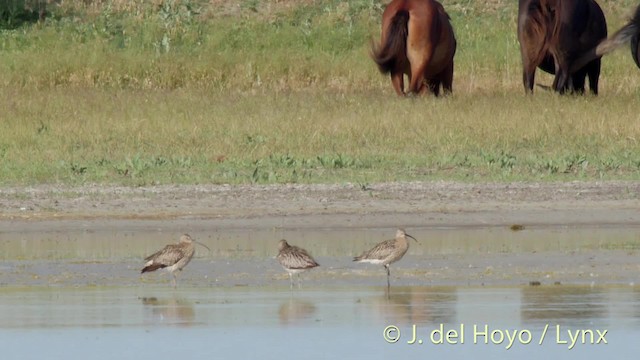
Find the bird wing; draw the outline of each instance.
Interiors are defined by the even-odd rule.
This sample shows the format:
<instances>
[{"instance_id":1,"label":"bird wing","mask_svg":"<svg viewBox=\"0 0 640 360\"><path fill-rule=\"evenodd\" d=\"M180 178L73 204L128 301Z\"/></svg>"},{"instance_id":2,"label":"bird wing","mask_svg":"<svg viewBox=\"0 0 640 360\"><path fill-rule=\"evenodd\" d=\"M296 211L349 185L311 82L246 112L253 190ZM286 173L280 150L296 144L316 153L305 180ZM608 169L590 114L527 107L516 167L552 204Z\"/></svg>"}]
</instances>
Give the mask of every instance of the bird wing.
<instances>
[{"instance_id":1,"label":"bird wing","mask_svg":"<svg viewBox=\"0 0 640 360\"><path fill-rule=\"evenodd\" d=\"M280 264L285 267L291 269L307 269L315 267L319 265L307 251L301 248L295 246L291 246L282 251L278 254L277 258Z\"/></svg>"},{"instance_id":2,"label":"bird wing","mask_svg":"<svg viewBox=\"0 0 640 360\"><path fill-rule=\"evenodd\" d=\"M361 255L355 258L355 261L363 259L376 260L382 260L386 259L389 255L389 249L393 249L395 246L395 239L390 239L392 240L387 240L377 244L371 249L365 252Z\"/></svg>"},{"instance_id":3,"label":"bird wing","mask_svg":"<svg viewBox=\"0 0 640 360\"><path fill-rule=\"evenodd\" d=\"M171 244L166 246L162 249L146 258L145 257L145 261L149 261L155 264L158 264L166 266L172 266L185 255L182 247L178 246L174 244Z\"/></svg>"}]
</instances>

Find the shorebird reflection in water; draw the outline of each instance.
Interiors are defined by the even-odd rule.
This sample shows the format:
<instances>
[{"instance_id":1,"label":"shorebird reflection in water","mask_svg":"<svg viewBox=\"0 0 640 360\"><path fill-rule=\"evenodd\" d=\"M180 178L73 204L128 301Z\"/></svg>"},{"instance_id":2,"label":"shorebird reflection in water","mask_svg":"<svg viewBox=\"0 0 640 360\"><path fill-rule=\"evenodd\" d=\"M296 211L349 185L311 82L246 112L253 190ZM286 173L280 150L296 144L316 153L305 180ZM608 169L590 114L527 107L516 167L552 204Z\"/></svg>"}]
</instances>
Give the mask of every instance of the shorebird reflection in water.
<instances>
[{"instance_id":1,"label":"shorebird reflection in water","mask_svg":"<svg viewBox=\"0 0 640 360\"><path fill-rule=\"evenodd\" d=\"M398 229L396 233L395 239L388 240L379 243L369 250L364 252L363 254L354 258L352 261L376 264L380 264L385 267L387 274L387 288L390 288L390 272L389 265L403 258L409 247L407 236L417 242L417 240L412 236L408 234L402 229Z\"/></svg>"},{"instance_id":2,"label":"shorebird reflection in water","mask_svg":"<svg viewBox=\"0 0 640 360\"><path fill-rule=\"evenodd\" d=\"M176 272L181 271L191 260L195 252L195 247L196 241L191 238L188 234L183 234L177 244L170 244L153 254L145 258L146 263L140 273L151 272L160 269L165 269L172 274L172 284L174 288L177 287L177 276ZM210 250L205 244L198 243L209 250Z\"/></svg>"},{"instance_id":3,"label":"shorebird reflection in water","mask_svg":"<svg viewBox=\"0 0 640 360\"><path fill-rule=\"evenodd\" d=\"M280 264L289 275L290 279L290 287L293 288L293 274L298 274L298 288L301 287L300 273L315 267L320 266L306 250L296 246L289 245L285 239L281 239L278 246L279 252L276 258Z\"/></svg>"}]
</instances>

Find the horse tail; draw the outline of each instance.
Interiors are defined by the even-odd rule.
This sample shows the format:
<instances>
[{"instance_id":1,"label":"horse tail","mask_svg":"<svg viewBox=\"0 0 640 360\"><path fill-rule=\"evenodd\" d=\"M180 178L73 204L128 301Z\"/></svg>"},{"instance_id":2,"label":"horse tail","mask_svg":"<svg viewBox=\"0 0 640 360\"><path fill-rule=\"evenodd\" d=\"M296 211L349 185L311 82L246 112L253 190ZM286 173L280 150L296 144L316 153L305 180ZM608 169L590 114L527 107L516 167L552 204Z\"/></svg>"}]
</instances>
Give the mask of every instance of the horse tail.
<instances>
[{"instance_id":1,"label":"horse tail","mask_svg":"<svg viewBox=\"0 0 640 360\"><path fill-rule=\"evenodd\" d=\"M634 60L638 68L640 68L640 45L639 40L640 40L638 35L636 35L632 38L631 45L631 53Z\"/></svg>"},{"instance_id":2,"label":"horse tail","mask_svg":"<svg viewBox=\"0 0 640 360\"><path fill-rule=\"evenodd\" d=\"M626 24L610 37L602 41L595 47L591 49L574 61L570 69L570 73L574 73L590 62L612 51L629 42L630 42L632 56L638 67L640 68L640 48L638 48L640 32L640 6L638 6L635 11L634 15Z\"/></svg>"},{"instance_id":3,"label":"horse tail","mask_svg":"<svg viewBox=\"0 0 640 360\"><path fill-rule=\"evenodd\" d=\"M406 56L406 41L408 34L408 30L409 12L405 10L400 10L394 15L386 37L386 42L377 46L372 43L371 56L376 63L381 73L388 73L395 69L398 64L399 60Z\"/></svg>"}]
</instances>

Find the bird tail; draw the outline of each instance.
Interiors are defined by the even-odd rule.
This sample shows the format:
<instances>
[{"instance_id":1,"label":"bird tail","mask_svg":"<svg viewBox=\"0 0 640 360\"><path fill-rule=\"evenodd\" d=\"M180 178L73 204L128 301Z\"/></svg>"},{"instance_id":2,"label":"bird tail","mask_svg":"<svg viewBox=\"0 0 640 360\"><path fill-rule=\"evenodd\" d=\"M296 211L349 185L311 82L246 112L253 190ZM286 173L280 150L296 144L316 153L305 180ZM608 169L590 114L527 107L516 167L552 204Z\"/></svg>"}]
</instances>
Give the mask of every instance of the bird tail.
<instances>
[{"instance_id":1,"label":"bird tail","mask_svg":"<svg viewBox=\"0 0 640 360\"><path fill-rule=\"evenodd\" d=\"M159 264L152 264L147 266L146 266L141 270L141 274L146 272L150 272L166 267L165 265Z\"/></svg>"},{"instance_id":2,"label":"bird tail","mask_svg":"<svg viewBox=\"0 0 640 360\"><path fill-rule=\"evenodd\" d=\"M353 258L353 261L356 262L362 260L363 256L364 255L359 255L361 256L357 256Z\"/></svg>"}]
</instances>

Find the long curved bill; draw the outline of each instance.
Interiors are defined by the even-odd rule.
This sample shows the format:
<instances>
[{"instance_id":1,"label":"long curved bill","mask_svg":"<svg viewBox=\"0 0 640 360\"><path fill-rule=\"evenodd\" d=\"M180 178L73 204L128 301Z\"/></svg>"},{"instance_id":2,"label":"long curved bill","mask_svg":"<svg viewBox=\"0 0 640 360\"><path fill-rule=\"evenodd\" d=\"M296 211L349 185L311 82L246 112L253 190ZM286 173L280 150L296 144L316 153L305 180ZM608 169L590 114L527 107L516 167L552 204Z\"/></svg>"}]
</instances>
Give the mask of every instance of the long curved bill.
<instances>
[{"instance_id":1,"label":"long curved bill","mask_svg":"<svg viewBox=\"0 0 640 360\"><path fill-rule=\"evenodd\" d=\"M418 239L416 239L412 236L406 233L405 232L405 236L406 236L413 239L416 243L421 244L416 240Z\"/></svg>"},{"instance_id":2,"label":"long curved bill","mask_svg":"<svg viewBox=\"0 0 640 360\"><path fill-rule=\"evenodd\" d=\"M208 250L211 251L211 249L207 247L207 246L202 243L195 241L193 242L204 247Z\"/></svg>"}]
</instances>

